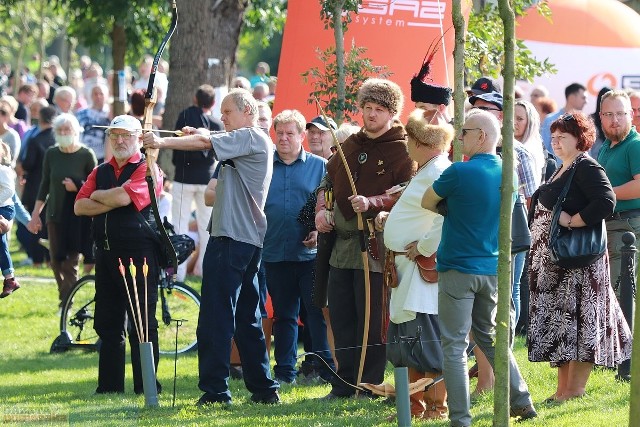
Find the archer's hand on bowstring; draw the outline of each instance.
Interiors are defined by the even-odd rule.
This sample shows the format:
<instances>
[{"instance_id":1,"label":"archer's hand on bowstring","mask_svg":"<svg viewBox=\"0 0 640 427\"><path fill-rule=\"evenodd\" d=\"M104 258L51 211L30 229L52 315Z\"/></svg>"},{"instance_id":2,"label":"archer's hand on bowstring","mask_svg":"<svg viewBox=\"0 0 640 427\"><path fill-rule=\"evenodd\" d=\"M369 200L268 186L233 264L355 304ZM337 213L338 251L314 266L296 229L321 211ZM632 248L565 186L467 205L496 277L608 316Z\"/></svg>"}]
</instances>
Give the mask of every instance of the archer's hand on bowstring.
<instances>
[{"instance_id":1,"label":"archer's hand on bowstring","mask_svg":"<svg viewBox=\"0 0 640 427\"><path fill-rule=\"evenodd\" d=\"M167 144L171 149L171 141L177 141L177 138L181 138L187 136L196 135L200 135L208 137L210 135L210 131L205 128L195 128L186 126L181 129L179 137L172 137L167 138L161 137L157 135L152 131L144 133L142 137L143 145L144 149L155 149L166 148Z\"/></svg>"}]
</instances>

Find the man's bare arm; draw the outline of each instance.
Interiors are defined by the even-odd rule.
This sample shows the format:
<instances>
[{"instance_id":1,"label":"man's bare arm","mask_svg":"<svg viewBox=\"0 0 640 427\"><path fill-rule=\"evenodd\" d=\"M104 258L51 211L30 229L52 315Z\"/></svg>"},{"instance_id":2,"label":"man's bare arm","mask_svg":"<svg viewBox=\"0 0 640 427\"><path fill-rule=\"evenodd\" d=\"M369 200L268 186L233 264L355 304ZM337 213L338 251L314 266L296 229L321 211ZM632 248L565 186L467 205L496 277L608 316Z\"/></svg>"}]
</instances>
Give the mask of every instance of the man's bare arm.
<instances>
[{"instance_id":1,"label":"man's bare arm","mask_svg":"<svg viewBox=\"0 0 640 427\"><path fill-rule=\"evenodd\" d=\"M92 193L90 197L77 200L74 205L74 213L79 216L94 216L105 213L117 208L129 205L132 202L130 197L126 191L121 187L117 187L107 190L97 190Z\"/></svg>"},{"instance_id":2,"label":"man's bare arm","mask_svg":"<svg viewBox=\"0 0 640 427\"><path fill-rule=\"evenodd\" d=\"M431 186L425 191L425 192L422 198L421 204L422 208L429 210L435 213L439 213L437 207L437 205L443 198L437 195Z\"/></svg>"},{"instance_id":3,"label":"man's bare arm","mask_svg":"<svg viewBox=\"0 0 640 427\"><path fill-rule=\"evenodd\" d=\"M129 205L132 201L128 193L121 187L116 187L111 189L103 190L97 190L92 193L90 197L91 201L92 200L113 208L117 208Z\"/></svg>"},{"instance_id":4,"label":"man's bare arm","mask_svg":"<svg viewBox=\"0 0 640 427\"><path fill-rule=\"evenodd\" d=\"M102 214L110 211L114 209L114 208L95 201L87 198L83 198L76 201L74 205L74 213L78 216L94 216Z\"/></svg>"},{"instance_id":5,"label":"man's bare arm","mask_svg":"<svg viewBox=\"0 0 640 427\"><path fill-rule=\"evenodd\" d=\"M634 175L632 180L626 183L619 186L613 187L614 192L617 200L630 200L640 198L640 174L636 174L638 175Z\"/></svg>"}]
</instances>

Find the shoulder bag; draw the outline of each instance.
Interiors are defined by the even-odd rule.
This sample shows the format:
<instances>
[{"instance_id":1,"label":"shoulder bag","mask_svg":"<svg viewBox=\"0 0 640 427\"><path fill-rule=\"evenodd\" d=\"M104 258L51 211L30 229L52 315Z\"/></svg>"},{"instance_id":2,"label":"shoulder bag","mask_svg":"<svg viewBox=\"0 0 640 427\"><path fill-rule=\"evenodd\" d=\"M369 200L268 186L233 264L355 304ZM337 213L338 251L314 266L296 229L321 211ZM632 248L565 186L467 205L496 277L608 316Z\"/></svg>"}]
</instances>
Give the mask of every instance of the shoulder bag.
<instances>
[{"instance_id":1,"label":"shoulder bag","mask_svg":"<svg viewBox=\"0 0 640 427\"><path fill-rule=\"evenodd\" d=\"M591 264L603 256L607 247L607 243L606 228L604 227L603 220L592 226L579 227L570 229L560 226L559 221L560 214L562 211L562 204L565 199L574 175L578 165L577 161L571 168L568 180L559 196L552 213L549 244L551 261L560 267L568 269L583 268Z\"/></svg>"}]
</instances>

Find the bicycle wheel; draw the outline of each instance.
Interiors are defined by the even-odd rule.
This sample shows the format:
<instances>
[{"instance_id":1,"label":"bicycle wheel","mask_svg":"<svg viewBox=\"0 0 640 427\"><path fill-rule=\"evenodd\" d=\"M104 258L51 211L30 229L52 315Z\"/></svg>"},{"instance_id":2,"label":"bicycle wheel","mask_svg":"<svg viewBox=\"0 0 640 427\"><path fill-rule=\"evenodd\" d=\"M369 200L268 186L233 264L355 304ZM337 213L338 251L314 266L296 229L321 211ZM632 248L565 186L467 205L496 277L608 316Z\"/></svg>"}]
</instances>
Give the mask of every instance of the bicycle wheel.
<instances>
[{"instance_id":1,"label":"bicycle wheel","mask_svg":"<svg viewBox=\"0 0 640 427\"><path fill-rule=\"evenodd\" d=\"M64 351L60 346L87 346L88 349L95 350L98 337L94 329L93 324L95 309L95 275L89 275L80 278L71 291L63 304L61 308L60 328L61 334L54 343L51 350ZM60 347L54 350L54 346Z\"/></svg>"},{"instance_id":2,"label":"bicycle wheel","mask_svg":"<svg viewBox=\"0 0 640 427\"><path fill-rule=\"evenodd\" d=\"M177 354L194 351L197 347L197 340L196 333L200 304L200 296L197 291L182 283L175 282L171 288L160 287L159 292L160 306L156 315L158 319L159 350L161 354L175 355L176 351L176 322L179 321L177 341Z\"/></svg>"}]
</instances>

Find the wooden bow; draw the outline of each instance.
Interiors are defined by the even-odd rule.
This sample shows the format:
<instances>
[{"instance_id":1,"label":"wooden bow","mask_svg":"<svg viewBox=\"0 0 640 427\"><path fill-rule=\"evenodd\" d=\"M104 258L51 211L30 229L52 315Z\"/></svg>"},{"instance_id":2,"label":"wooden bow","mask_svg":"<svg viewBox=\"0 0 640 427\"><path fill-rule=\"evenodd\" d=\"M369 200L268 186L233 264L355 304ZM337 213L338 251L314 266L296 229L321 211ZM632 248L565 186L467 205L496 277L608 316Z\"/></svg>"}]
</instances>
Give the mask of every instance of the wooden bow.
<instances>
[{"instance_id":1,"label":"wooden bow","mask_svg":"<svg viewBox=\"0 0 640 427\"><path fill-rule=\"evenodd\" d=\"M370 276L368 255L366 246L364 230L364 224L361 212L356 211L359 234L359 238L364 274L365 296L365 306L363 334L361 354L356 384L361 383L368 345L368 339L370 324ZM346 173L354 196L358 195L352 175L344 153L335 133L332 127L328 126L332 136L334 144L345 168ZM325 123L329 123L328 118L318 99L314 98L324 119ZM356 396L360 391L356 390Z\"/></svg>"},{"instance_id":2,"label":"wooden bow","mask_svg":"<svg viewBox=\"0 0 640 427\"><path fill-rule=\"evenodd\" d=\"M147 165L146 180L148 186L152 209L157 228L160 231L161 237L173 268L173 278L175 281L178 267L177 254L170 240L167 232L160 217L157 199L155 192L155 187L157 184L157 170L156 165L159 153L159 149L147 148L145 152ZM153 131L153 113L154 107L157 101L157 91L154 84L159 62L167 43L173 34L177 26L178 14L175 0L172 0L172 19L170 27L168 31L165 35L157 52L154 58L145 95L145 105L143 131Z\"/></svg>"}]
</instances>

